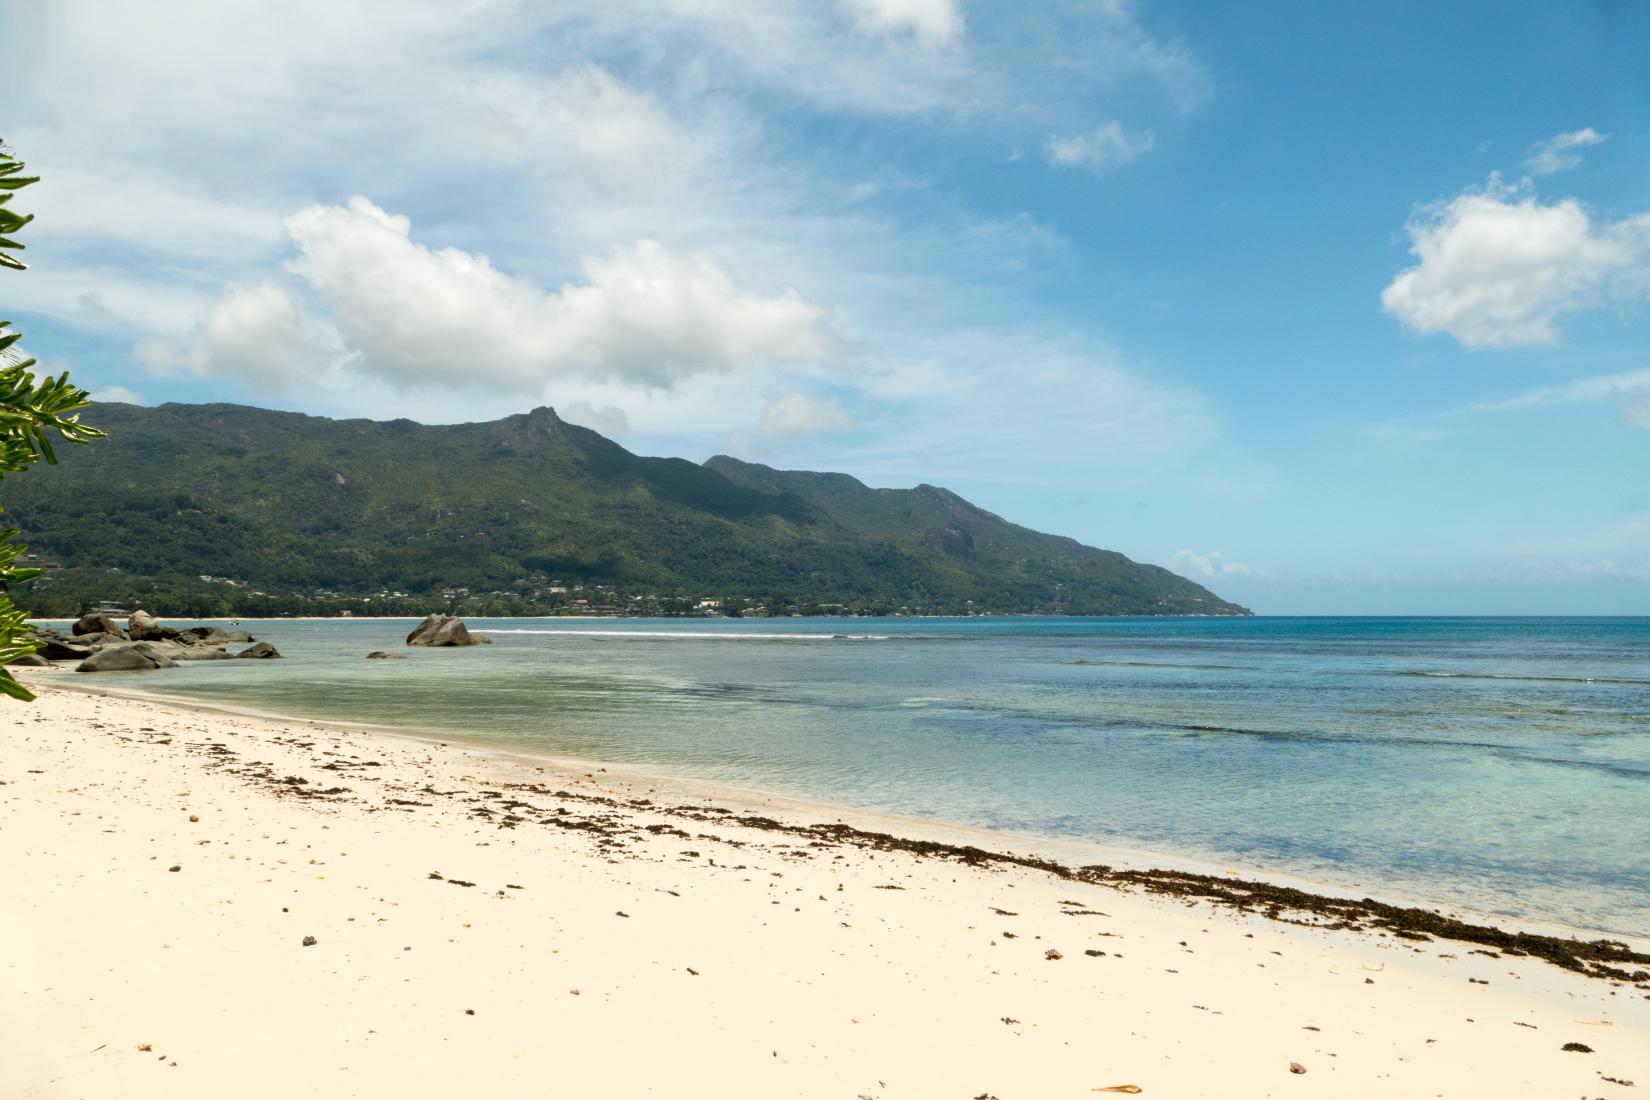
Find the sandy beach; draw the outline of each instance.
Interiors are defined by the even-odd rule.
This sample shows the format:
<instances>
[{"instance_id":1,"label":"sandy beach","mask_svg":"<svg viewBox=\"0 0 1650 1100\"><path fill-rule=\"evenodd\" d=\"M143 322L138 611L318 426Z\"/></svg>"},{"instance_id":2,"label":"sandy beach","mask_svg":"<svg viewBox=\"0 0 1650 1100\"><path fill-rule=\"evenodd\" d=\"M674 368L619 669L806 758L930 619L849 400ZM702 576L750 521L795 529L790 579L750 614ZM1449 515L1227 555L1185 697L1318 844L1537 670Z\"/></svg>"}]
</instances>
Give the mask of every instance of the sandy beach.
<instances>
[{"instance_id":1,"label":"sandy beach","mask_svg":"<svg viewBox=\"0 0 1650 1100\"><path fill-rule=\"evenodd\" d=\"M1063 876L1027 863L957 857L961 834L934 825L905 846L875 840L888 821L743 793L314 723L227 715L71 689L54 673L33 676L40 702L6 705L0 771L0 982L0 1097L576 1096L1079 1098L1118 1092L1170 1097L1632 1097L1650 1086L1650 981L1589 975L1471 942L1315 927L1185 895Z\"/></svg>"}]
</instances>

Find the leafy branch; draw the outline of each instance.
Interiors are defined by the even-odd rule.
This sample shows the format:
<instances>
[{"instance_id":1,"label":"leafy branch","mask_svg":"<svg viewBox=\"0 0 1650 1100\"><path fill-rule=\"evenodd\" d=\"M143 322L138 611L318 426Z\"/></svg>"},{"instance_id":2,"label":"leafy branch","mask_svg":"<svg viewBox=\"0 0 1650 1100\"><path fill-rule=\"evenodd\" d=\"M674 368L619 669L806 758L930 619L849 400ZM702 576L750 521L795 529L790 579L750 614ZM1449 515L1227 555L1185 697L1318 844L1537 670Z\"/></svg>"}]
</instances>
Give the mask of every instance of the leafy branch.
<instances>
[{"instance_id":1,"label":"leafy branch","mask_svg":"<svg viewBox=\"0 0 1650 1100\"><path fill-rule=\"evenodd\" d=\"M78 411L90 403L90 394L70 382L67 372L40 380L30 371L37 361L18 346L22 334L10 328L10 321L0 321L0 477L25 471L36 462L57 463L51 437L55 435L63 442L82 444L104 437L103 431L78 423ZM27 701L35 697L3 667L36 653L40 644L29 636L26 613L12 604L10 588L39 577L43 570L16 564L25 547L12 541L19 533L16 529L0 530L0 694ZM24 174L24 165L0 142L0 268L21 271L27 266L13 254L26 247L11 236L34 219L9 208L17 191L38 181L38 177Z\"/></svg>"}]
</instances>

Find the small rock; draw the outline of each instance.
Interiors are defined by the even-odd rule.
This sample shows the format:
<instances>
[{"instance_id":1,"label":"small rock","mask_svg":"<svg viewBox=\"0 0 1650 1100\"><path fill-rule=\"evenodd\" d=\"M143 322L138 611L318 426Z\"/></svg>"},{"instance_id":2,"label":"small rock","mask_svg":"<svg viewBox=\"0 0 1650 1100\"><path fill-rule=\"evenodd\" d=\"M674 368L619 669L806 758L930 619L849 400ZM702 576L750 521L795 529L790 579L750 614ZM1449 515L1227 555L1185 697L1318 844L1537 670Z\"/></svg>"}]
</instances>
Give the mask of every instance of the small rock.
<instances>
[{"instance_id":1,"label":"small rock","mask_svg":"<svg viewBox=\"0 0 1650 1100\"><path fill-rule=\"evenodd\" d=\"M1289 1071L1293 1074L1305 1074L1308 1070L1301 1064L1293 1061L1289 1063Z\"/></svg>"},{"instance_id":2,"label":"small rock","mask_svg":"<svg viewBox=\"0 0 1650 1100\"><path fill-rule=\"evenodd\" d=\"M1058 950L1050 949L1045 952L1045 959L1052 961L1062 960L1063 956Z\"/></svg>"},{"instance_id":3,"label":"small rock","mask_svg":"<svg viewBox=\"0 0 1650 1100\"><path fill-rule=\"evenodd\" d=\"M1567 1042L1560 1049L1567 1052L1588 1053L1593 1053L1592 1049L1584 1044L1576 1042Z\"/></svg>"},{"instance_id":4,"label":"small rock","mask_svg":"<svg viewBox=\"0 0 1650 1100\"><path fill-rule=\"evenodd\" d=\"M302 946L308 947L316 945L318 941L313 935L307 935L303 937Z\"/></svg>"},{"instance_id":5,"label":"small rock","mask_svg":"<svg viewBox=\"0 0 1650 1100\"><path fill-rule=\"evenodd\" d=\"M200 819L198 815L190 814L188 820L192 823L198 823Z\"/></svg>"},{"instance_id":6,"label":"small rock","mask_svg":"<svg viewBox=\"0 0 1650 1100\"><path fill-rule=\"evenodd\" d=\"M168 870L170 872L181 872L181 865L176 865L176 864L169 867Z\"/></svg>"}]
</instances>

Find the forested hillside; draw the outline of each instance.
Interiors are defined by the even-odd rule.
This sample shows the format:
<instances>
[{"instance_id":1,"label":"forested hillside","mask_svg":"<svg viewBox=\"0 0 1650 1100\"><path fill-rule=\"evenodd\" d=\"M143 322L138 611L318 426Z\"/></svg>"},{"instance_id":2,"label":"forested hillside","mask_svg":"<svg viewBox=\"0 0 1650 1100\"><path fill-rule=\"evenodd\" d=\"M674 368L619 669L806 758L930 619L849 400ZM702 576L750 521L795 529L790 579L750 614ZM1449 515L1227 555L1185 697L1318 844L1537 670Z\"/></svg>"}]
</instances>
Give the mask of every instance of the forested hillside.
<instances>
[{"instance_id":1,"label":"forested hillside","mask_svg":"<svg viewBox=\"0 0 1650 1100\"><path fill-rule=\"evenodd\" d=\"M64 455L60 465L6 484L5 508L40 561L59 566L25 596L40 611L65 612L84 602L141 601L180 613L339 609L408 610L445 601L479 601L493 613L544 610L584 600L596 606L673 610L706 598L762 608L1028 612L1092 614L1243 614L1245 610L1166 570L1007 523L942 489L872 490L846 475L784 472L719 456L705 464L637 456L591 430L565 423L548 407L488 423L428 427L408 421L335 420L233 405L164 405L153 409L113 403L93 406L84 419L110 432L106 444Z\"/></svg>"}]
</instances>

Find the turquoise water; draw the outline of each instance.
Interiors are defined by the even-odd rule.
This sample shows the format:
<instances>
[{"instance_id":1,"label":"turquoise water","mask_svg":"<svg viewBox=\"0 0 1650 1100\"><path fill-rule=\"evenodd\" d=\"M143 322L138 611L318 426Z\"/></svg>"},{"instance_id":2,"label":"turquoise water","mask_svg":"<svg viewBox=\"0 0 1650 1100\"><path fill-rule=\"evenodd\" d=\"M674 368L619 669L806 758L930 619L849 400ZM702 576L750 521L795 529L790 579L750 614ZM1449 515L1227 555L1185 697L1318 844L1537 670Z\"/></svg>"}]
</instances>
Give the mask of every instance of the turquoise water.
<instances>
[{"instance_id":1,"label":"turquoise water","mask_svg":"<svg viewBox=\"0 0 1650 1100\"><path fill-rule=\"evenodd\" d=\"M409 661L364 661L366 651L398 646L411 622L248 623L287 655L283 662L213 662L118 678L119 686L300 715L418 728L911 815L1271 868L1488 912L1650 936L1650 619L985 619L471 621L497 644L467 650L409 651Z\"/></svg>"}]
</instances>

